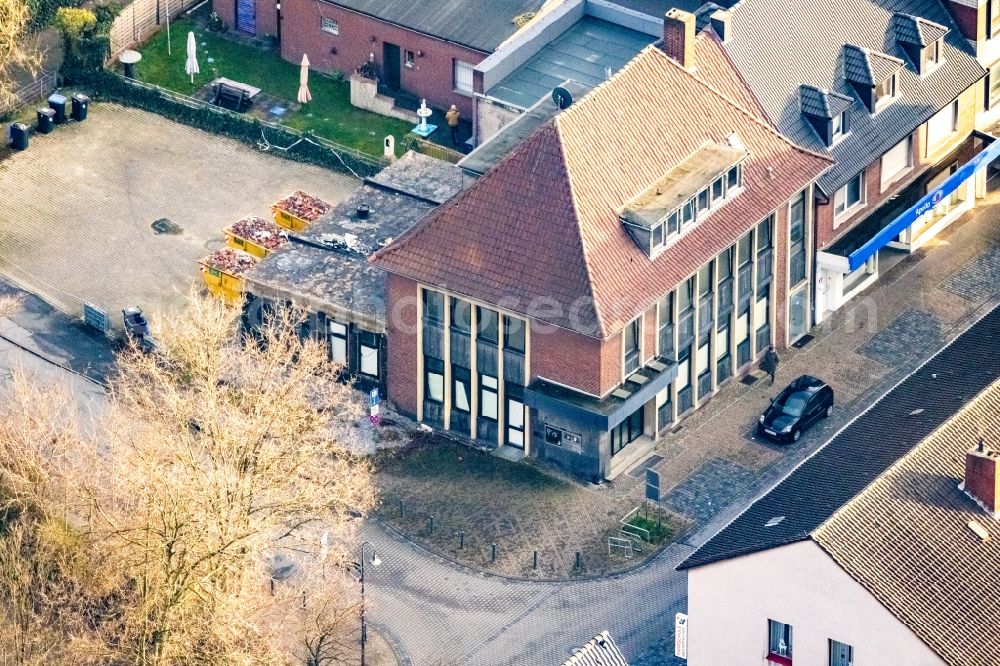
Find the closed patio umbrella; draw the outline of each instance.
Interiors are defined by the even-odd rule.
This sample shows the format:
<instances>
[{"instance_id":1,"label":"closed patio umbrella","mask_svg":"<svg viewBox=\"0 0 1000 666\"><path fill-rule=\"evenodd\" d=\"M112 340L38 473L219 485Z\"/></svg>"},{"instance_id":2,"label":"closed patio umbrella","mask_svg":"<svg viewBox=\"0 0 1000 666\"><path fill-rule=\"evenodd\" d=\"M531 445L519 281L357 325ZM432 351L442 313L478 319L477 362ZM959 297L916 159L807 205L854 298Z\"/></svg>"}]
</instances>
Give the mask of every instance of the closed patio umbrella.
<instances>
[{"instance_id":1,"label":"closed patio umbrella","mask_svg":"<svg viewBox=\"0 0 1000 666\"><path fill-rule=\"evenodd\" d=\"M306 54L304 54L301 64L300 77L300 86L297 97L297 102L304 104L310 102L312 98L311 94L308 88L308 75L310 63Z\"/></svg>"},{"instance_id":2,"label":"closed patio umbrella","mask_svg":"<svg viewBox=\"0 0 1000 666\"><path fill-rule=\"evenodd\" d=\"M194 75L199 73L199 68L196 56L196 39L193 31L189 31L187 42L187 58L185 70L190 76L192 84Z\"/></svg>"}]
</instances>

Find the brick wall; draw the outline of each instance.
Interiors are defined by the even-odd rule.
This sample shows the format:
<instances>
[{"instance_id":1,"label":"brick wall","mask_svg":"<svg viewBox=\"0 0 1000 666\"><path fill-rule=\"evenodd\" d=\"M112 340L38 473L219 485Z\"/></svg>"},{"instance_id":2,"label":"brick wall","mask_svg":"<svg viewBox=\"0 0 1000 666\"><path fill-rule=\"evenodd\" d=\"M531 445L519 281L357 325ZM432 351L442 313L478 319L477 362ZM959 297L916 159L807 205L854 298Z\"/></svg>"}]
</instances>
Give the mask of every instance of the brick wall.
<instances>
[{"instance_id":1,"label":"brick wall","mask_svg":"<svg viewBox=\"0 0 1000 666\"><path fill-rule=\"evenodd\" d=\"M816 206L816 219L817 246L822 249L848 231L884 201L909 184L926 168L938 162L963 141L975 127L975 116L982 103L982 83L977 82L959 96L957 131L947 140L933 147L932 152L928 154L927 147L926 123L913 132L912 152L911 156L914 166L911 172L893 183L883 192L881 186L881 159L876 160L866 169L865 178L866 204L834 228L834 201L832 192L828 204Z\"/></svg>"},{"instance_id":2,"label":"brick wall","mask_svg":"<svg viewBox=\"0 0 1000 666\"><path fill-rule=\"evenodd\" d=\"M258 36L271 35L276 35L278 31L277 22L277 0L255 0L256 26ZM236 0L212 0L212 8L232 30L236 30Z\"/></svg>"},{"instance_id":3,"label":"brick wall","mask_svg":"<svg viewBox=\"0 0 1000 666\"><path fill-rule=\"evenodd\" d=\"M985 3L979 8L958 2L953 2L949 0L945 0L943 4L948 9L959 28L963 36L967 39L975 41L981 41L985 33Z\"/></svg>"},{"instance_id":4,"label":"brick wall","mask_svg":"<svg viewBox=\"0 0 1000 666\"><path fill-rule=\"evenodd\" d=\"M398 276L389 274L386 281L387 317L387 388L388 400L398 412L412 417L416 415L417 407L417 355L418 351L416 330L417 312L417 287L414 281Z\"/></svg>"},{"instance_id":5,"label":"brick wall","mask_svg":"<svg viewBox=\"0 0 1000 666\"><path fill-rule=\"evenodd\" d=\"M384 71L383 42L399 45L401 56L407 50L424 55L415 57L413 68L400 67L402 88L427 100L430 105L446 108L454 103L466 119L471 119L473 111L472 97L453 92L453 60L457 59L475 65L485 58L487 54L428 36L326 3L313 0L283 0L282 7L283 16L281 54L284 59L299 63L304 52L308 55L312 68L325 73L340 71L349 75L373 53L380 69ZM323 17L337 21L340 34L334 35L320 30ZM220 0L230 3L234 0Z\"/></svg>"},{"instance_id":6,"label":"brick wall","mask_svg":"<svg viewBox=\"0 0 1000 666\"><path fill-rule=\"evenodd\" d=\"M600 340L559 328L544 325L540 331L537 323L533 321L531 325L531 356L530 361L531 379L541 377L595 395L601 394L601 350L602 344Z\"/></svg>"}]
</instances>

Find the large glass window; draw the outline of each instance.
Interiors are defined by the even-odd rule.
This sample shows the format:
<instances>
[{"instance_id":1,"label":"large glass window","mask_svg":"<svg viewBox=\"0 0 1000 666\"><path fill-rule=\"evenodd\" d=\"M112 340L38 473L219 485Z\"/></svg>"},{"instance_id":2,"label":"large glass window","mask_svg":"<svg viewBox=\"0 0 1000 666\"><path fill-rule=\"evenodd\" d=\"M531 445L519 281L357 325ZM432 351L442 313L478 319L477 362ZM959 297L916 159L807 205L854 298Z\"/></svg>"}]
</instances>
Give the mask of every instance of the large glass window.
<instances>
[{"instance_id":1,"label":"large glass window","mask_svg":"<svg viewBox=\"0 0 1000 666\"><path fill-rule=\"evenodd\" d=\"M330 361L341 365L346 365L348 360L347 351L347 326L327 319L329 358Z\"/></svg>"},{"instance_id":2,"label":"large glass window","mask_svg":"<svg viewBox=\"0 0 1000 666\"><path fill-rule=\"evenodd\" d=\"M698 277L699 299L704 298L712 293L712 266L711 262L706 264L699 270Z\"/></svg>"},{"instance_id":3,"label":"large glass window","mask_svg":"<svg viewBox=\"0 0 1000 666\"><path fill-rule=\"evenodd\" d=\"M753 239L752 232L748 232L738 241L737 246L738 261L740 268L750 263L752 259Z\"/></svg>"},{"instance_id":4,"label":"large glass window","mask_svg":"<svg viewBox=\"0 0 1000 666\"><path fill-rule=\"evenodd\" d=\"M865 172L863 171L854 177L846 184L837 191L834 196L834 209L835 217L840 217L855 207L864 204L864 180Z\"/></svg>"},{"instance_id":5,"label":"large glass window","mask_svg":"<svg viewBox=\"0 0 1000 666\"><path fill-rule=\"evenodd\" d=\"M489 375L480 374L479 378L480 390L479 416L486 419L494 422L498 420L498 382L497 378Z\"/></svg>"},{"instance_id":6,"label":"large glass window","mask_svg":"<svg viewBox=\"0 0 1000 666\"><path fill-rule=\"evenodd\" d=\"M487 308L477 307L477 326L479 339L496 344L499 340L498 325L498 315L496 311Z\"/></svg>"},{"instance_id":7,"label":"large glass window","mask_svg":"<svg viewBox=\"0 0 1000 666\"><path fill-rule=\"evenodd\" d=\"M793 198L789 211L790 256L789 261L790 284L794 286L806 278L805 211L805 192L803 191Z\"/></svg>"},{"instance_id":8,"label":"large glass window","mask_svg":"<svg viewBox=\"0 0 1000 666\"><path fill-rule=\"evenodd\" d=\"M829 666L854 666L853 647L848 644L829 639Z\"/></svg>"},{"instance_id":9,"label":"large glass window","mask_svg":"<svg viewBox=\"0 0 1000 666\"><path fill-rule=\"evenodd\" d=\"M673 292L665 296L659 301L657 309L658 315L658 327L659 355L668 358L673 358L673 350L674 346L673 337Z\"/></svg>"},{"instance_id":10,"label":"large glass window","mask_svg":"<svg viewBox=\"0 0 1000 666\"><path fill-rule=\"evenodd\" d=\"M504 333L504 348L523 353L525 350L525 328L524 321L518 318L503 315Z\"/></svg>"},{"instance_id":11,"label":"large glass window","mask_svg":"<svg viewBox=\"0 0 1000 666\"><path fill-rule=\"evenodd\" d=\"M451 298L451 327L456 330L466 333L471 332L471 311L472 307L469 302L456 298Z\"/></svg>"},{"instance_id":12,"label":"large glass window","mask_svg":"<svg viewBox=\"0 0 1000 666\"><path fill-rule=\"evenodd\" d=\"M467 368L453 365L452 370L453 388L452 405L453 409L463 413L469 413L471 409L470 398L471 393L470 390L471 377L470 372Z\"/></svg>"},{"instance_id":13,"label":"large glass window","mask_svg":"<svg viewBox=\"0 0 1000 666\"><path fill-rule=\"evenodd\" d=\"M506 409L505 416L507 423L506 443L517 448L524 448L525 428L525 409L522 396L523 390L521 386L507 383L505 392L506 398Z\"/></svg>"},{"instance_id":14,"label":"large glass window","mask_svg":"<svg viewBox=\"0 0 1000 666\"><path fill-rule=\"evenodd\" d=\"M718 282L720 284L732 277L733 267L732 269L733 248L731 247L723 251L718 258Z\"/></svg>"},{"instance_id":15,"label":"large glass window","mask_svg":"<svg viewBox=\"0 0 1000 666\"><path fill-rule=\"evenodd\" d=\"M358 336L360 351L360 365L359 369L361 374L376 378L379 374L379 347L377 334L365 331L361 331Z\"/></svg>"},{"instance_id":16,"label":"large glass window","mask_svg":"<svg viewBox=\"0 0 1000 666\"><path fill-rule=\"evenodd\" d=\"M641 317L627 325L623 333L624 357L624 373L626 377L639 369L640 363L641 318Z\"/></svg>"},{"instance_id":17,"label":"large glass window","mask_svg":"<svg viewBox=\"0 0 1000 666\"><path fill-rule=\"evenodd\" d=\"M444 323L444 293L424 289L423 293L424 319L429 322Z\"/></svg>"},{"instance_id":18,"label":"large glass window","mask_svg":"<svg viewBox=\"0 0 1000 666\"><path fill-rule=\"evenodd\" d=\"M443 403L445 395L444 370L444 361L437 359L428 356L425 360L425 399L432 402L439 403Z\"/></svg>"},{"instance_id":19,"label":"large glass window","mask_svg":"<svg viewBox=\"0 0 1000 666\"><path fill-rule=\"evenodd\" d=\"M758 254L764 253L772 247L773 214L757 225L757 248Z\"/></svg>"},{"instance_id":20,"label":"large glass window","mask_svg":"<svg viewBox=\"0 0 1000 666\"><path fill-rule=\"evenodd\" d=\"M679 310L682 314L693 307L693 290L694 278L690 278L678 287L679 303Z\"/></svg>"},{"instance_id":21,"label":"large glass window","mask_svg":"<svg viewBox=\"0 0 1000 666\"><path fill-rule=\"evenodd\" d=\"M643 433L644 421L644 408L640 407L619 425L612 429L611 434L611 455L613 456L623 449L626 445L638 438Z\"/></svg>"},{"instance_id":22,"label":"large glass window","mask_svg":"<svg viewBox=\"0 0 1000 666\"><path fill-rule=\"evenodd\" d=\"M792 647L792 625L768 619L768 646L769 654L789 658L793 656Z\"/></svg>"}]
</instances>

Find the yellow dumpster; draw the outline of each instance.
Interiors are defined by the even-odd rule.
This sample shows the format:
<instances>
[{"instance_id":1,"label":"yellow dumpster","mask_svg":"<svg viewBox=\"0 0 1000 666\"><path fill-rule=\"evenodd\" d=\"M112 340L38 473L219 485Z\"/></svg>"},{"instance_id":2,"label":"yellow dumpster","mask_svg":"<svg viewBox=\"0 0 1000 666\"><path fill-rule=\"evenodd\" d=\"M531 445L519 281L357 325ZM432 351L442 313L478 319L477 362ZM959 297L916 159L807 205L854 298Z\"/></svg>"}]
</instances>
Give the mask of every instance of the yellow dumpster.
<instances>
[{"instance_id":1,"label":"yellow dumpster","mask_svg":"<svg viewBox=\"0 0 1000 666\"><path fill-rule=\"evenodd\" d=\"M300 191L296 191L287 197L273 204L272 209L273 219L277 225L295 232L302 232L314 221L331 210L332 206L326 202Z\"/></svg>"},{"instance_id":2,"label":"yellow dumpster","mask_svg":"<svg viewBox=\"0 0 1000 666\"><path fill-rule=\"evenodd\" d=\"M257 216L247 216L224 230L227 245L233 249L240 250L259 258L263 258L287 241L287 233L273 222Z\"/></svg>"},{"instance_id":3,"label":"yellow dumpster","mask_svg":"<svg viewBox=\"0 0 1000 666\"><path fill-rule=\"evenodd\" d=\"M202 278L210 293L228 303L233 304L238 302L243 298L244 282L242 275L257 263L257 259L245 252L235 250L231 248L225 248L213 252L199 262L199 266Z\"/></svg>"}]
</instances>

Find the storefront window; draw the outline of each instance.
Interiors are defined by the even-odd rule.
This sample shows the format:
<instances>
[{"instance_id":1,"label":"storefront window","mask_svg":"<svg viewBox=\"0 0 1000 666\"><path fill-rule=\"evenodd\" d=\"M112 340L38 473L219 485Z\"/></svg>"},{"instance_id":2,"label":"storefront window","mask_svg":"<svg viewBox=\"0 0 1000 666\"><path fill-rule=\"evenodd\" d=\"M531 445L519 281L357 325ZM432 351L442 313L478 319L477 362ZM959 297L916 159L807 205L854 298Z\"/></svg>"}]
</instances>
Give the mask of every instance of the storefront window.
<instances>
[{"instance_id":1,"label":"storefront window","mask_svg":"<svg viewBox=\"0 0 1000 666\"><path fill-rule=\"evenodd\" d=\"M619 452L627 445L639 437L643 434L644 420L644 408L640 407L625 420L611 431L611 455L614 456Z\"/></svg>"}]
</instances>

